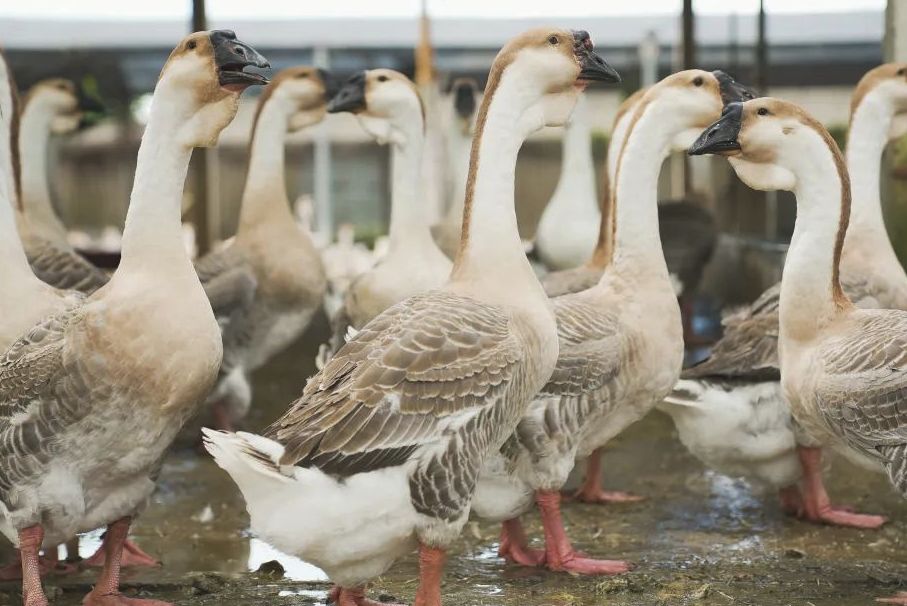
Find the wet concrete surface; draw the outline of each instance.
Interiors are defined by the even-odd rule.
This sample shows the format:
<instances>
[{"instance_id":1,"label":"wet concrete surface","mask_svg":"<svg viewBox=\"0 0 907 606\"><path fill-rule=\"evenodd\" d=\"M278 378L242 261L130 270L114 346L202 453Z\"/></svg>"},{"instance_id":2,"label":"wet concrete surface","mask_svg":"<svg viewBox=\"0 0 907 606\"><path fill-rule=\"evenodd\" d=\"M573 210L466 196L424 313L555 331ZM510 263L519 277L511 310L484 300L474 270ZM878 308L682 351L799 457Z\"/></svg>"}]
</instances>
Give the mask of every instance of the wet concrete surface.
<instances>
[{"instance_id":1,"label":"wet concrete surface","mask_svg":"<svg viewBox=\"0 0 907 606\"><path fill-rule=\"evenodd\" d=\"M629 560L637 564L634 572L618 577L582 577L509 566L497 557L497 527L471 522L449 555L443 589L445 606L744 605L861 606L907 587L907 543L903 542L907 525L907 504L889 488L885 477L868 475L840 459L835 460L827 482L833 499L891 519L880 531L864 531L823 527L789 519L782 514L774 496L748 483L709 472L683 450L667 417L655 412L611 444L604 460L605 488L631 491L648 497L643 503L610 506L566 505L563 512L576 547L594 557ZM133 526L133 539L163 564L160 568L125 570L123 586L128 596L166 600L185 606L324 605L329 584L319 570L274 550L247 534L248 520L241 497L227 475L189 446L170 455L152 504ZM323 335L319 329L255 377L255 408L249 419L249 429L259 429L278 416L299 392L312 370L312 356ZM416 590L417 568L415 555L402 560L370 587L372 598L412 604ZM45 583L52 606L76 606L91 587L97 571L83 571L67 575L46 577ZM17 583L0 583L0 606L22 604ZM541 547L541 526L537 514L526 516L527 531ZM100 542L100 531L82 538L81 556L90 555ZM285 573L257 572L262 564L278 560ZM0 543L0 562L12 559L11 546Z\"/></svg>"}]
</instances>

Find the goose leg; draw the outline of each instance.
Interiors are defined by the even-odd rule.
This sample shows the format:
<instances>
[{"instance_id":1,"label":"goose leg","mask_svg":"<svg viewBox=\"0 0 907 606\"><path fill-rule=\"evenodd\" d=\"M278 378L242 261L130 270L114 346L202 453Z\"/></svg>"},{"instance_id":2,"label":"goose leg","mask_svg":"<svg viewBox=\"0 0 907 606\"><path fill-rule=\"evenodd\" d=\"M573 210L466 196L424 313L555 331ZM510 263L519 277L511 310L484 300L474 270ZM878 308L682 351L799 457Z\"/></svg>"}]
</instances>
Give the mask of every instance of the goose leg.
<instances>
[{"instance_id":1,"label":"goose leg","mask_svg":"<svg viewBox=\"0 0 907 606\"><path fill-rule=\"evenodd\" d=\"M127 538L124 542L120 565L123 568L129 567L152 566L158 566L159 562L143 551L133 542ZM107 554L106 545L109 533L105 533L100 546L96 552L91 556L83 561L83 566L90 567L103 567L106 562Z\"/></svg>"},{"instance_id":2,"label":"goose leg","mask_svg":"<svg viewBox=\"0 0 907 606\"><path fill-rule=\"evenodd\" d=\"M509 562L530 567L537 567L543 565L545 560L545 552L541 550L534 550L529 548L521 520L517 517L503 522L499 550L499 555Z\"/></svg>"},{"instance_id":3,"label":"goose leg","mask_svg":"<svg viewBox=\"0 0 907 606\"><path fill-rule=\"evenodd\" d=\"M227 409L227 402L223 399L213 403L212 410L214 418L214 429L222 431L232 432L235 431L234 427Z\"/></svg>"},{"instance_id":4,"label":"goose leg","mask_svg":"<svg viewBox=\"0 0 907 606\"><path fill-rule=\"evenodd\" d=\"M39 560L39 554L44 535L43 528L39 525L21 529L18 534L20 551L24 606L48 606L48 602L44 594L41 582L41 566Z\"/></svg>"},{"instance_id":5,"label":"goose leg","mask_svg":"<svg viewBox=\"0 0 907 606\"><path fill-rule=\"evenodd\" d=\"M175 606L162 601L128 598L121 593L119 587L122 555L132 518L126 517L111 524L108 528L103 545L105 552L105 563L97 583L94 588L83 600L83 606Z\"/></svg>"},{"instance_id":6,"label":"goose leg","mask_svg":"<svg viewBox=\"0 0 907 606\"><path fill-rule=\"evenodd\" d=\"M365 587L345 588L336 585L328 592L328 603L337 606L404 606L402 605L387 604L371 600L365 597Z\"/></svg>"},{"instance_id":7,"label":"goose leg","mask_svg":"<svg viewBox=\"0 0 907 606\"><path fill-rule=\"evenodd\" d=\"M645 497L629 493L604 491L602 487L601 476L601 463L602 449L598 448L593 451L589 457L582 486L568 499L591 504L626 503L643 501Z\"/></svg>"},{"instance_id":8,"label":"goose leg","mask_svg":"<svg viewBox=\"0 0 907 606\"><path fill-rule=\"evenodd\" d=\"M56 546L45 550L45 555L39 557L39 571L42 576L50 573L54 573L60 575L68 574L75 571L77 567L71 564L59 561ZM4 581L17 580L23 578L21 556L19 556L15 562L0 570L0 581Z\"/></svg>"},{"instance_id":9,"label":"goose leg","mask_svg":"<svg viewBox=\"0 0 907 606\"><path fill-rule=\"evenodd\" d=\"M801 516L813 522L821 522L832 525L869 529L876 529L885 523L886 519L882 516L853 513L846 508L832 506L824 486L821 473L821 449L798 446L798 454L803 472L803 512Z\"/></svg>"},{"instance_id":10,"label":"goose leg","mask_svg":"<svg viewBox=\"0 0 907 606\"><path fill-rule=\"evenodd\" d=\"M582 574L617 574L629 571L631 567L628 563L621 561L597 560L581 556L573 548L563 526L563 521L560 510L561 493L554 491L538 491L536 498L541 511L546 543L546 564L549 569L557 571L564 571Z\"/></svg>"},{"instance_id":11,"label":"goose leg","mask_svg":"<svg viewBox=\"0 0 907 606\"><path fill-rule=\"evenodd\" d=\"M876 601L881 603L885 603L903 605L907 605L907 592L902 591L895 596L887 598L877 598Z\"/></svg>"},{"instance_id":12,"label":"goose leg","mask_svg":"<svg viewBox=\"0 0 907 606\"><path fill-rule=\"evenodd\" d=\"M445 553L443 549L431 547L420 542L419 558L420 582L414 606L442 606L441 591L441 581L445 557Z\"/></svg>"},{"instance_id":13,"label":"goose leg","mask_svg":"<svg viewBox=\"0 0 907 606\"><path fill-rule=\"evenodd\" d=\"M787 514L793 516L800 516L803 512L803 498L799 486L797 484L779 489L779 500L783 511Z\"/></svg>"}]
</instances>

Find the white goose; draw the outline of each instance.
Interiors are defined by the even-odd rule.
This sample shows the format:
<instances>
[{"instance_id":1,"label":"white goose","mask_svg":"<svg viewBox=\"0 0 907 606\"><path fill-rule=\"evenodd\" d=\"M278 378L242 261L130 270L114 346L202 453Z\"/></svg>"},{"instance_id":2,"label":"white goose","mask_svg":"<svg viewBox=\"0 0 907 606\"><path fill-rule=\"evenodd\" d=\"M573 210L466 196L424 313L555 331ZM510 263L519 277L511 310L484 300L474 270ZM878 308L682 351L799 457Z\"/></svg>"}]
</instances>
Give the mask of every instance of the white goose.
<instances>
[{"instance_id":1,"label":"white goose","mask_svg":"<svg viewBox=\"0 0 907 606\"><path fill-rule=\"evenodd\" d=\"M535 246L542 261L550 270L562 270L579 266L589 260L598 241L601 216L596 189L592 152L591 130L589 124L587 101L582 96L570 120L564 128L560 177L553 193L540 218L535 237Z\"/></svg>"},{"instance_id":2,"label":"white goose","mask_svg":"<svg viewBox=\"0 0 907 606\"><path fill-rule=\"evenodd\" d=\"M0 521L0 531L21 549L25 606L48 606L40 584L38 554L42 545L56 545L80 532L108 524L105 565L97 584L82 602L87 606L164 606L164 602L124 598L119 592L120 559L131 519L144 505L153 490L166 449L187 418L192 415L214 382L221 357L220 330L181 239L180 212L183 186L193 146L211 146L236 113L241 90L267 80L241 71L246 65L267 65L263 58L226 30L190 34L170 55L156 86L150 119L140 147L134 185L124 233L121 265L108 284L83 302L41 320L0 358Z\"/></svg>"},{"instance_id":3,"label":"white goose","mask_svg":"<svg viewBox=\"0 0 907 606\"><path fill-rule=\"evenodd\" d=\"M450 280L439 290L414 296L384 312L360 330L307 385L301 399L267 432L267 437L206 431L209 451L237 483L245 497L253 531L271 543L321 567L338 585L330 599L340 606L376 605L365 598L362 586L419 543L421 579L416 606L439 606L441 573L445 551L467 520L479 467L486 456L500 448L532 397L551 373L557 357L557 335L553 311L526 258L518 233L514 201L514 173L517 154L525 137L547 124L563 124L587 80L614 80L617 74L594 55L588 33L536 28L508 42L494 61L478 117L466 196L462 242Z\"/></svg>"},{"instance_id":4,"label":"white goose","mask_svg":"<svg viewBox=\"0 0 907 606\"><path fill-rule=\"evenodd\" d=\"M432 228L433 235L440 249L451 259L455 258L460 242L464 201L472 141L474 130L477 106L478 84L472 78L458 78L453 83L451 93L453 101L452 116L447 131L447 153L449 184L448 208L440 222Z\"/></svg>"},{"instance_id":5,"label":"white goose","mask_svg":"<svg viewBox=\"0 0 907 606\"><path fill-rule=\"evenodd\" d=\"M686 70L666 78L646 92L627 131L614 182L615 234L614 258L597 285L584 291L553 298L560 345L557 367L545 387L533 401L510 440L503 447L498 458L490 457L482 473L473 510L481 516L507 520L502 531L501 554L510 561L585 574L611 574L629 570L625 562L593 560L576 553L567 537L560 514L560 491L578 455L589 455L650 411L670 390L678 377L684 353L679 309L661 250L657 220L657 177L665 158L675 149L684 148L699 129L720 114L725 101L740 100L745 89L728 78L723 80L703 70ZM541 510L546 544L544 556L528 551L518 516L530 501L527 494L534 496Z\"/></svg>"},{"instance_id":6,"label":"white goose","mask_svg":"<svg viewBox=\"0 0 907 606\"><path fill-rule=\"evenodd\" d=\"M53 286L63 289L73 289L90 294L108 282L108 275L77 253L67 240L67 230L57 215L51 202L48 165L48 151L51 135L71 132L77 128L81 118L80 97L74 84L68 80L56 78L40 82L33 86L24 98L18 139L21 159L21 205L25 220L25 234L23 241L30 264L38 277Z\"/></svg>"},{"instance_id":7,"label":"white goose","mask_svg":"<svg viewBox=\"0 0 907 606\"><path fill-rule=\"evenodd\" d=\"M320 308L326 289L326 278L320 255L314 245L308 231L294 220L286 191L285 172L285 135L318 123L324 118L333 87L332 79L325 71L301 65L278 72L260 97L252 135L250 161L237 234L229 246L206 256L196 263L196 268L215 311L222 318L224 357L217 384L209 397L218 429L228 429L247 414L251 401L249 374L292 343L308 326L315 312Z\"/></svg>"},{"instance_id":8,"label":"white goose","mask_svg":"<svg viewBox=\"0 0 907 606\"><path fill-rule=\"evenodd\" d=\"M859 516L830 506L821 486L821 471L812 441L791 424L790 411L779 384L778 337L778 308L781 289L778 284L764 293L753 305L724 320L725 335L714 347L708 359L684 372L680 382L661 408L673 417L683 444L706 465L728 475L744 476L778 490L783 506L787 512L814 521L860 527L875 527L883 521L877 516ZM907 114L907 64L885 64L867 72L854 92L846 158L853 197L852 213L841 257L841 282L848 297L860 308L893 308L907 310L907 278L895 255L883 223L879 190L879 177L882 153L888 141L901 136Z\"/></svg>"},{"instance_id":9,"label":"white goose","mask_svg":"<svg viewBox=\"0 0 907 606\"><path fill-rule=\"evenodd\" d=\"M851 188L843 157L833 139L818 121L794 104L771 98L731 105L719 121L707 129L691 148L690 154L717 153L727 156L741 180L757 190L793 190L797 199L797 220L783 271L779 304L779 345L783 391L796 421L814 443L831 447L867 469L887 472L893 486L907 498L907 418L903 404L907 390L907 312L898 310L859 309L843 291L839 277L846 232L851 208ZM881 601L907 605L907 592ZM827 507L827 498L820 484L810 488L821 491Z\"/></svg>"},{"instance_id":10,"label":"white goose","mask_svg":"<svg viewBox=\"0 0 907 606\"><path fill-rule=\"evenodd\" d=\"M413 83L401 73L387 69L377 69L358 73L351 77L329 104L328 112L353 112L364 129L381 144L390 143L392 147L392 194L388 252L384 258L353 282L346 294L344 305L333 321L335 325L332 346L334 352L342 344L350 326L357 329L394 304L416 294L441 287L447 280L451 269L451 262L434 242L430 231L429 210L425 203L422 183L425 118L421 99Z\"/></svg>"}]
</instances>

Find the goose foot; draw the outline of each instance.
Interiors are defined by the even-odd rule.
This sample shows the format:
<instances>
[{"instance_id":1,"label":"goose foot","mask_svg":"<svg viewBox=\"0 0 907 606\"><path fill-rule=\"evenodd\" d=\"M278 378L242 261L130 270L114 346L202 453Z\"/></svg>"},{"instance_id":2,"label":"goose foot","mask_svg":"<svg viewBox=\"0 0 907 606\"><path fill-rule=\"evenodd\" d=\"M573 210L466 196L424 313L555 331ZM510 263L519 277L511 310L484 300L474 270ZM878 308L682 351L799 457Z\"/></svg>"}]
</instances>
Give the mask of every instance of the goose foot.
<instances>
[{"instance_id":1,"label":"goose foot","mask_svg":"<svg viewBox=\"0 0 907 606\"><path fill-rule=\"evenodd\" d=\"M134 543L127 539L124 543L121 558L120 566L124 568L129 567L158 566L159 562L144 552ZM93 555L83 561L83 565L87 567L103 567L106 562L106 550L105 546L107 539L105 535L101 545Z\"/></svg>"},{"instance_id":2,"label":"goose foot","mask_svg":"<svg viewBox=\"0 0 907 606\"><path fill-rule=\"evenodd\" d=\"M876 601L882 603L896 604L903 605L907 605L907 592L901 591L896 596L885 598L877 598Z\"/></svg>"},{"instance_id":3,"label":"goose foot","mask_svg":"<svg viewBox=\"0 0 907 606\"><path fill-rule=\"evenodd\" d=\"M643 501L646 497L623 492L604 491L602 487L601 474L601 463L602 449L598 448L589 456L586 470L582 486L572 495L563 495L566 501L575 501L590 504L597 504L601 505L613 503L626 503Z\"/></svg>"},{"instance_id":4,"label":"goose foot","mask_svg":"<svg viewBox=\"0 0 907 606\"><path fill-rule=\"evenodd\" d=\"M40 578L39 550L43 541L44 532L40 524L22 529L18 533L22 574L23 600L25 606L48 606L48 602L44 593Z\"/></svg>"},{"instance_id":5,"label":"goose foot","mask_svg":"<svg viewBox=\"0 0 907 606\"><path fill-rule=\"evenodd\" d=\"M441 591L441 580L446 553L443 549L431 547L420 542L419 556L420 582L414 606L442 606Z\"/></svg>"},{"instance_id":6,"label":"goose foot","mask_svg":"<svg viewBox=\"0 0 907 606\"><path fill-rule=\"evenodd\" d=\"M560 511L560 493L555 491L538 491L536 496L541 512L546 542L546 556L545 563L548 568L554 571L562 571L580 574L619 574L631 570L631 564L622 561L600 560L589 558L575 551L563 527L563 521Z\"/></svg>"},{"instance_id":7,"label":"goose foot","mask_svg":"<svg viewBox=\"0 0 907 606\"><path fill-rule=\"evenodd\" d=\"M40 556L38 562L39 572L41 576L53 573L57 575L62 575L69 574L78 570L75 565L65 562L61 562L56 555L56 547L45 550L50 555ZM0 581L9 581L23 579L21 557L19 560L0 570Z\"/></svg>"},{"instance_id":8,"label":"goose foot","mask_svg":"<svg viewBox=\"0 0 907 606\"><path fill-rule=\"evenodd\" d=\"M82 606L175 606L174 604L157 600L130 598L118 592L104 595L96 595L94 591L83 598Z\"/></svg>"},{"instance_id":9,"label":"goose foot","mask_svg":"<svg viewBox=\"0 0 907 606\"><path fill-rule=\"evenodd\" d=\"M336 585L328 592L328 603L337 606L405 606L398 604L387 604L375 601L365 597L365 590L363 587L349 588L344 588Z\"/></svg>"},{"instance_id":10,"label":"goose foot","mask_svg":"<svg viewBox=\"0 0 907 606\"><path fill-rule=\"evenodd\" d=\"M799 517L803 512L803 497L797 484L779 489L779 499L782 510L788 515Z\"/></svg>"},{"instance_id":11,"label":"goose foot","mask_svg":"<svg viewBox=\"0 0 907 606\"><path fill-rule=\"evenodd\" d=\"M832 506L824 486L821 474L821 450L817 448L811 448L799 446L797 450L803 472L802 510L799 515L806 520L833 525L865 529L877 529L886 522L886 518L880 516L854 513L852 508Z\"/></svg>"},{"instance_id":12,"label":"goose foot","mask_svg":"<svg viewBox=\"0 0 907 606\"><path fill-rule=\"evenodd\" d=\"M543 565L545 561L545 550L534 550L529 548L523 527L519 518L513 518L502 523L501 538L498 553L502 558L511 563L529 567L538 567Z\"/></svg>"}]
</instances>

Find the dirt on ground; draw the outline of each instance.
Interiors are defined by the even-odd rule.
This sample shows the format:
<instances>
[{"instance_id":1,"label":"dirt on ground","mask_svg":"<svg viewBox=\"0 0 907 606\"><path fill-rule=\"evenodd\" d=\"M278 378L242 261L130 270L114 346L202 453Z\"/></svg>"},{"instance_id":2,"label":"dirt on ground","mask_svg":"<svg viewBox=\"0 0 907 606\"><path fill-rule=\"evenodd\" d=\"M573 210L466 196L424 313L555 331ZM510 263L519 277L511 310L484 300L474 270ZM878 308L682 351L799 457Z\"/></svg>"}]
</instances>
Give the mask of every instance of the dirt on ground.
<instances>
[{"instance_id":1,"label":"dirt on ground","mask_svg":"<svg viewBox=\"0 0 907 606\"><path fill-rule=\"evenodd\" d=\"M907 529L907 504L890 489L884 476L872 476L837 458L827 478L833 500L890 518L880 531L865 531L824 527L790 519L782 513L775 497L744 481L709 472L683 450L668 418L655 412L609 445L604 460L605 488L631 491L646 497L642 503L604 506L566 504L564 512L568 530L577 548L594 557L628 560L636 564L632 573L616 577L583 577L507 565L497 555L497 527L472 521L448 556L443 592L445 606L655 606L786 606L866 606L907 586L907 551L902 540ZM132 537L144 550L161 561L161 567L125 570L123 589L131 597L162 599L184 606L312 606L325 604L329 584L321 571L250 537L243 500L227 475L190 445L173 451L167 462L154 501L134 525ZM324 335L315 332L255 376L255 408L249 420L250 429L260 429L286 409L312 371L311 356ZM414 555L400 561L369 588L374 600L412 604L417 587L417 564ZM44 579L52 606L77 606L91 587L98 571L88 570ZM0 582L0 606L21 604L19 584ZM82 538L79 555L88 556L100 545L100 530ZM526 515L527 531L540 548L542 532L537 514ZM10 545L0 544L0 563L14 558Z\"/></svg>"}]
</instances>

